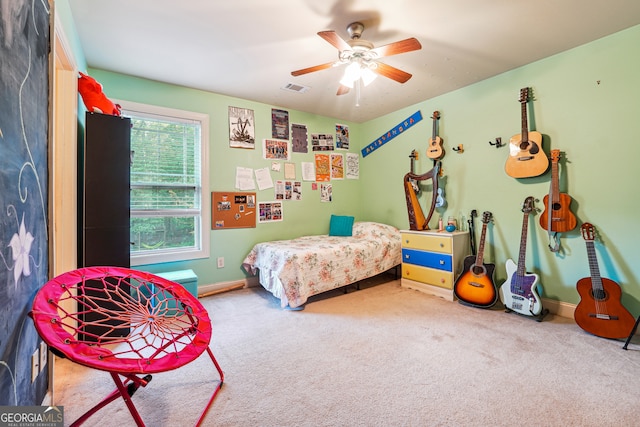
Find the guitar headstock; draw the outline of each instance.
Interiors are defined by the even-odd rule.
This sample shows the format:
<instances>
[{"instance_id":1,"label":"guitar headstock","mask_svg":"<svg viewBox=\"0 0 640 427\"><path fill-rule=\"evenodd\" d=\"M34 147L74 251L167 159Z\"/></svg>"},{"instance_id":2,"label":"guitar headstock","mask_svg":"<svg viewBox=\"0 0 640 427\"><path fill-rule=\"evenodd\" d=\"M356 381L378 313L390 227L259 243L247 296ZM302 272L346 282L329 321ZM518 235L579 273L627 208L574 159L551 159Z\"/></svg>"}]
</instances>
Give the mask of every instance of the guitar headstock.
<instances>
[{"instance_id":1,"label":"guitar headstock","mask_svg":"<svg viewBox=\"0 0 640 427\"><path fill-rule=\"evenodd\" d=\"M492 219L492 213L488 211L484 211L483 214L482 222L486 224L490 222Z\"/></svg>"},{"instance_id":2,"label":"guitar headstock","mask_svg":"<svg viewBox=\"0 0 640 427\"><path fill-rule=\"evenodd\" d=\"M596 232L595 228L592 224L588 223L584 223L581 227L581 232L583 237L585 241L594 241L595 239Z\"/></svg>"},{"instance_id":3,"label":"guitar headstock","mask_svg":"<svg viewBox=\"0 0 640 427\"><path fill-rule=\"evenodd\" d=\"M531 212L533 210L534 206L534 197L532 196L528 196L524 201L523 203L522 212L527 213Z\"/></svg>"},{"instance_id":4,"label":"guitar headstock","mask_svg":"<svg viewBox=\"0 0 640 427\"><path fill-rule=\"evenodd\" d=\"M434 111L432 117L430 117L434 120L439 120L440 116L440 115L439 111Z\"/></svg>"},{"instance_id":5,"label":"guitar headstock","mask_svg":"<svg viewBox=\"0 0 640 427\"><path fill-rule=\"evenodd\" d=\"M526 103L529 99L529 88L527 87L520 89L520 95L519 102L522 103Z\"/></svg>"},{"instance_id":6,"label":"guitar headstock","mask_svg":"<svg viewBox=\"0 0 640 427\"><path fill-rule=\"evenodd\" d=\"M552 149L550 155L552 162L558 162L561 156L561 151L558 149Z\"/></svg>"}]
</instances>

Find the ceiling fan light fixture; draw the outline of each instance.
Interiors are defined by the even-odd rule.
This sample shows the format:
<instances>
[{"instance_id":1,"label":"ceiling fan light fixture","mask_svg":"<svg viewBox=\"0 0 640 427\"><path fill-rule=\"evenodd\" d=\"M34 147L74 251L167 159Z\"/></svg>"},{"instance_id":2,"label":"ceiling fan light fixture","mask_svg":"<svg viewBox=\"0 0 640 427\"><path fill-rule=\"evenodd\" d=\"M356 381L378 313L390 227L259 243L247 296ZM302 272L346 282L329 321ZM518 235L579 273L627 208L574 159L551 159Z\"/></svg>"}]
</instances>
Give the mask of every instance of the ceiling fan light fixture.
<instances>
[{"instance_id":1,"label":"ceiling fan light fixture","mask_svg":"<svg viewBox=\"0 0 640 427\"><path fill-rule=\"evenodd\" d=\"M363 71L360 63L356 62L353 62L348 65L342 78L340 81L340 84L350 88L354 88L354 82L358 80L361 76Z\"/></svg>"},{"instance_id":2,"label":"ceiling fan light fixture","mask_svg":"<svg viewBox=\"0 0 640 427\"><path fill-rule=\"evenodd\" d=\"M361 76L364 86L368 86L371 83L377 78L377 74L372 71L371 68L367 67L362 70L362 72Z\"/></svg>"}]
</instances>

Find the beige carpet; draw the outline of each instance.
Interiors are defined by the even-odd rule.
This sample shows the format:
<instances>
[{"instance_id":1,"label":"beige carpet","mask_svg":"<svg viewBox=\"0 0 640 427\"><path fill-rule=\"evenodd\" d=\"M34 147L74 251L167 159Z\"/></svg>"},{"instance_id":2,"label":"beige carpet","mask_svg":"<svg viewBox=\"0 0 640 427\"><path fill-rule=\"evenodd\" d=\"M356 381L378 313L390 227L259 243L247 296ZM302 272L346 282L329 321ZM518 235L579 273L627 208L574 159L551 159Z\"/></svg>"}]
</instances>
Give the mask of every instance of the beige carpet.
<instances>
[{"instance_id":1,"label":"beige carpet","mask_svg":"<svg viewBox=\"0 0 640 427\"><path fill-rule=\"evenodd\" d=\"M225 373L226 381L204 424L210 426L502 426L525 425L548 426L628 426L640 424L640 345L635 337L627 352L621 348L623 342L595 337L582 331L571 320L549 315L542 323L504 311L472 308L400 287L399 282L386 277L365 283L359 292L352 288L346 296L338 290L308 303L303 311L283 311L276 300L261 288L242 289L201 299L212 317L214 336L211 347ZM133 399L148 426L192 426L210 394L214 373L209 358L204 358L173 372L155 375L148 387L139 390ZM108 374L81 368L64 360L56 361L54 403L64 406L67 425L114 388ZM94 415L85 425L108 427L134 424L121 398Z\"/></svg>"}]
</instances>

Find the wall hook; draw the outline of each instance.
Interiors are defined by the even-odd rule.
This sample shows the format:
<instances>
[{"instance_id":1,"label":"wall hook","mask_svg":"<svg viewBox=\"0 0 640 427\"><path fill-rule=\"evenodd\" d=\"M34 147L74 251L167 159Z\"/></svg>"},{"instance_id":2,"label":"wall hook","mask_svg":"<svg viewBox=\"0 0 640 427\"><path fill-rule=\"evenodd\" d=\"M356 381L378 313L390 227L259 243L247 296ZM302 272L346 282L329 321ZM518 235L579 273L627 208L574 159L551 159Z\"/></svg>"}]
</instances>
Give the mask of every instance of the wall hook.
<instances>
[{"instance_id":1,"label":"wall hook","mask_svg":"<svg viewBox=\"0 0 640 427\"><path fill-rule=\"evenodd\" d=\"M496 147L497 148L499 148L504 145L502 142L501 137L497 137L495 141L497 141L494 143L490 141L489 140L489 144Z\"/></svg>"},{"instance_id":2,"label":"wall hook","mask_svg":"<svg viewBox=\"0 0 640 427\"><path fill-rule=\"evenodd\" d=\"M452 150L458 152L459 154L464 152L463 144L460 144L456 147L452 147Z\"/></svg>"}]
</instances>

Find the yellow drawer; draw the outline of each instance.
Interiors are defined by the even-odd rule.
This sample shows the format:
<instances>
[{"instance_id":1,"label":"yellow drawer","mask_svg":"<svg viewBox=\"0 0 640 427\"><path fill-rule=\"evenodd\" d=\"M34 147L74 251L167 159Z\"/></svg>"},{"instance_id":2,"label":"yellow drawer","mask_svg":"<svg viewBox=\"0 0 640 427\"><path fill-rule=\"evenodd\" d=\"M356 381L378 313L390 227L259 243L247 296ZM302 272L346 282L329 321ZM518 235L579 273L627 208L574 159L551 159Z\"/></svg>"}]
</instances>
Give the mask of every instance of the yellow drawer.
<instances>
[{"instance_id":1,"label":"yellow drawer","mask_svg":"<svg viewBox=\"0 0 640 427\"><path fill-rule=\"evenodd\" d=\"M453 279L453 273L440 270L403 263L402 266L402 276L403 278L436 286L448 289L453 289L454 280Z\"/></svg>"},{"instance_id":2,"label":"yellow drawer","mask_svg":"<svg viewBox=\"0 0 640 427\"><path fill-rule=\"evenodd\" d=\"M408 248L419 249L429 251L434 251L446 253L452 253L452 238L448 235L439 236L431 234L402 233L402 248Z\"/></svg>"}]
</instances>

